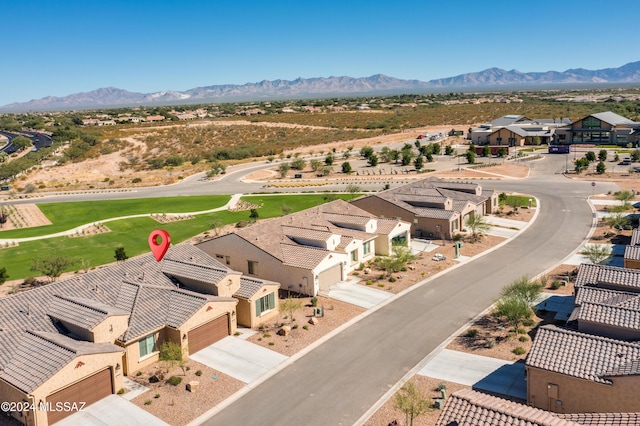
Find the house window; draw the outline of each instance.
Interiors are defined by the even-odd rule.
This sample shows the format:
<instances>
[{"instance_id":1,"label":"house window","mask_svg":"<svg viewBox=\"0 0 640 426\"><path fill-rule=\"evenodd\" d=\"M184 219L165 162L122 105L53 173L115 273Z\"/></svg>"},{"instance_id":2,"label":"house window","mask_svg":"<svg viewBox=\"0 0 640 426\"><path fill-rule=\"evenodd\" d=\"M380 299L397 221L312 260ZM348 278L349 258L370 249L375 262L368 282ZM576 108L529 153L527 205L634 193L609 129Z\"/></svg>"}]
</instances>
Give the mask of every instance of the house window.
<instances>
[{"instance_id":1,"label":"house window","mask_svg":"<svg viewBox=\"0 0 640 426\"><path fill-rule=\"evenodd\" d=\"M402 234L392 238L392 245L401 245L405 246L407 245L407 241L406 234Z\"/></svg>"},{"instance_id":2,"label":"house window","mask_svg":"<svg viewBox=\"0 0 640 426\"><path fill-rule=\"evenodd\" d=\"M259 316L275 308L275 296L274 292L264 296L256 300L256 316Z\"/></svg>"},{"instance_id":3,"label":"house window","mask_svg":"<svg viewBox=\"0 0 640 426\"><path fill-rule=\"evenodd\" d=\"M230 256L225 256L225 261L226 265L230 265Z\"/></svg>"},{"instance_id":4,"label":"house window","mask_svg":"<svg viewBox=\"0 0 640 426\"><path fill-rule=\"evenodd\" d=\"M357 250L354 250L350 252L350 258L352 263L353 263L357 262L358 258Z\"/></svg>"},{"instance_id":5,"label":"house window","mask_svg":"<svg viewBox=\"0 0 640 426\"><path fill-rule=\"evenodd\" d=\"M224 256L221 254L217 254L215 255L216 259L220 259L220 260L224 259Z\"/></svg>"},{"instance_id":6,"label":"house window","mask_svg":"<svg viewBox=\"0 0 640 426\"><path fill-rule=\"evenodd\" d=\"M368 241L363 244L363 254L366 255L370 253L371 249L370 245L370 241Z\"/></svg>"},{"instance_id":7,"label":"house window","mask_svg":"<svg viewBox=\"0 0 640 426\"><path fill-rule=\"evenodd\" d=\"M156 351L155 335L153 334L147 336L139 341L139 350L141 358L145 356L149 355Z\"/></svg>"},{"instance_id":8,"label":"house window","mask_svg":"<svg viewBox=\"0 0 640 426\"><path fill-rule=\"evenodd\" d=\"M254 261L248 261L248 274L251 275L258 275L258 262Z\"/></svg>"},{"instance_id":9,"label":"house window","mask_svg":"<svg viewBox=\"0 0 640 426\"><path fill-rule=\"evenodd\" d=\"M601 127L601 121L593 117L586 117L582 122L582 127L585 129L600 129Z\"/></svg>"}]
</instances>

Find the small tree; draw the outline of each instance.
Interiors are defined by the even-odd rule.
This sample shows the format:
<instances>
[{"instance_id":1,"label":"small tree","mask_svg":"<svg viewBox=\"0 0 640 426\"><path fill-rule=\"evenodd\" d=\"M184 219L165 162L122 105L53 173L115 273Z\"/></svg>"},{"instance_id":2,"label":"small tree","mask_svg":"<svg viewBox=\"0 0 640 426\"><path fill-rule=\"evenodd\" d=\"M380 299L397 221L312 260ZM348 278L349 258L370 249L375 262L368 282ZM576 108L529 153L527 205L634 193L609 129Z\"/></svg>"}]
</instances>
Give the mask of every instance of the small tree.
<instances>
[{"instance_id":1,"label":"small tree","mask_svg":"<svg viewBox=\"0 0 640 426\"><path fill-rule=\"evenodd\" d=\"M0 211L0 227L1 229L8 220L8 215L5 211L3 207Z\"/></svg>"},{"instance_id":2,"label":"small tree","mask_svg":"<svg viewBox=\"0 0 640 426\"><path fill-rule=\"evenodd\" d=\"M253 221L256 221L259 217L259 213L257 209L252 209L250 210L250 214L249 218Z\"/></svg>"},{"instance_id":3,"label":"small tree","mask_svg":"<svg viewBox=\"0 0 640 426\"><path fill-rule=\"evenodd\" d=\"M590 162L592 162L596 161L596 156L595 152L591 151L589 151L585 154L585 158Z\"/></svg>"},{"instance_id":4,"label":"small tree","mask_svg":"<svg viewBox=\"0 0 640 426\"><path fill-rule=\"evenodd\" d=\"M39 272L43 275L48 276L51 282L55 282L66 269L77 263L77 261L62 255L55 255L53 254L46 258L37 258L32 260L31 266L30 270Z\"/></svg>"},{"instance_id":5,"label":"small tree","mask_svg":"<svg viewBox=\"0 0 640 426\"><path fill-rule=\"evenodd\" d=\"M378 157L374 154L373 154L368 157L368 164L372 167L374 167L378 165Z\"/></svg>"},{"instance_id":6,"label":"small tree","mask_svg":"<svg viewBox=\"0 0 640 426\"><path fill-rule=\"evenodd\" d=\"M414 166L417 171L420 171L424 166L424 157L420 156L419 156L414 160Z\"/></svg>"},{"instance_id":7,"label":"small tree","mask_svg":"<svg viewBox=\"0 0 640 426\"><path fill-rule=\"evenodd\" d=\"M349 193L353 195L357 194L361 190L359 186L354 184L349 184L348 186L347 184L346 191Z\"/></svg>"},{"instance_id":8,"label":"small tree","mask_svg":"<svg viewBox=\"0 0 640 426\"><path fill-rule=\"evenodd\" d=\"M180 344L170 341L165 341L161 346L159 352L159 360L164 362L168 365L167 372L176 365L180 366L182 370L184 375L186 374L185 367L185 360L184 351Z\"/></svg>"},{"instance_id":9,"label":"small tree","mask_svg":"<svg viewBox=\"0 0 640 426\"><path fill-rule=\"evenodd\" d=\"M297 170L302 170L305 168L306 164L306 160L300 157L296 158L291 162L291 168Z\"/></svg>"},{"instance_id":10,"label":"small tree","mask_svg":"<svg viewBox=\"0 0 640 426\"><path fill-rule=\"evenodd\" d=\"M213 219L209 224L209 229L213 230L215 234L215 236L218 236L220 231L220 229L223 225L223 223L222 221L218 219Z\"/></svg>"},{"instance_id":11,"label":"small tree","mask_svg":"<svg viewBox=\"0 0 640 426\"><path fill-rule=\"evenodd\" d=\"M611 255L611 250L608 246L604 245L594 244L586 245L582 248L582 253L592 264L601 264L605 262Z\"/></svg>"},{"instance_id":12,"label":"small tree","mask_svg":"<svg viewBox=\"0 0 640 426\"><path fill-rule=\"evenodd\" d=\"M596 172L599 174L604 174L606 170L606 166L604 162L603 161L599 161L596 167Z\"/></svg>"},{"instance_id":13,"label":"small tree","mask_svg":"<svg viewBox=\"0 0 640 426\"><path fill-rule=\"evenodd\" d=\"M290 319L290 323L294 321L294 313L298 310L302 308L302 303L299 299L290 297L286 299L279 302L279 311L282 313L287 313Z\"/></svg>"},{"instance_id":14,"label":"small tree","mask_svg":"<svg viewBox=\"0 0 640 426\"><path fill-rule=\"evenodd\" d=\"M503 288L501 294L502 297L515 297L525 302L528 306L532 306L538 299L542 291L543 285L539 283L530 281L527 276L522 276Z\"/></svg>"},{"instance_id":15,"label":"small tree","mask_svg":"<svg viewBox=\"0 0 640 426\"><path fill-rule=\"evenodd\" d=\"M120 247L116 247L114 256L117 262L122 262L128 259L128 257L123 246L118 246Z\"/></svg>"},{"instance_id":16,"label":"small tree","mask_svg":"<svg viewBox=\"0 0 640 426\"><path fill-rule=\"evenodd\" d=\"M614 193L614 195L615 199L621 202L621 204L625 209L625 210L629 208L629 201L633 200L635 198L634 197L633 193L627 190L621 190L623 191L618 191Z\"/></svg>"},{"instance_id":17,"label":"small tree","mask_svg":"<svg viewBox=\"0 0 640 426\"><path fill-rule=\"evenodd\" d=\"M450 145L446 145L445 148L445 155L449 155L449 156L453 154L454 152L454 150L452 146Z\"/></svg>"},{"instance_id":18,"label":"small tree","mask_svg":"<svg viewBox=\"0 0 640 426\"><path fill-rule=\"evenodd\" d=\"M412 382L407 382L396 394L393 400L394 406L405 414L405 424L411 426L413 425L414 418L424 414L429 410L429 404L425 397L417 390Z\"/></svg>"},{"instance_id":19,"label":"small tree","mask_svg":"<svg viewBox=\"0 0 640 426\"><path fill-rule=\"evenodd\" d=\"M483 157L490 157L491 155L491 149L489 145L484 145L482 153Z\"/></svg>"},{"instance_id":20,"label":"small tree","mask_svg":"<svg viewBox=\"0 0 640 426\"><path fill-rule=\"evenodd\" d=\"M353 170L351 164L347 161L346 161L342 163L342 172L346 174L351 174Z\"/></svg>"},{"instance_id":21,"label":"small tree","mask_svg":"<svg viewBox=\"0 0 640 426\"><path fill-rule=\"evenodd\" d=\"M499 158L503 158L507 156L508 154L508 152L506 148L502 147L500 149L499 147L497 154Z\"/></svg>"},{"instance_id":22,"label":"small tree","mask_svg":"<svg viewBox=\"0 0 640 426\"><path fill-rule=\"evenodd\" d=\"M400 161L403 166L408 166L411 162L414 156L413 152L409 149L407 150L403 149L401 153Z\"/></svg>"},{"instance_id":23,"label":"small tree","mask_svg":"<svg viewBox=\"0 0 640 426\"><path fill-rule=\"evenodd\" d=\"M332 166L334 162L334 158L333 154L328 154L325 158L325 165Z\"/></svg>"},{"instance_id":24,"label":"small tree","mask_svg":"<svg viewBox=\"0 0 640 426\"><path fill-rule=\"evenodd\" d=\"M281 163L279 166L278 170L281 178L285 178L290 169L290 165L287 163Z\"/></svg>"},{"instance_id":25,"label":"small tree","mask_svg":"<svg viewBox=\"0 0 640 426\"><path fill-rule=\"evenodd\" d=\"M602 162L606 161L607 159L608 153L606 149L603 149L599 151L598 156L598 160Z\"/></svg>"},{"instance_id":26,"label":"small tree","mask_svg":"<svg viewBox=\"0 0 640 426\"><path fill-rule=\"evenodd\" d=\"M476 154L474 151L468 150L465 154L466 159L469 165L470 164L475 164Z\"/></svg>"},{"instance_id":27,"label":"small tree","mask_svg":"<svg viewBox=\"0 0 640 426\"><path fill-rule=\"evenodd\" d=\"M616 229L619 233L623 229L631 225L631 223L627 216L620 213L616 213L604 219L605 223L612 229Z\"/></svg>"},{"instance_id":28,"label":"small tree","mask_svg":"<svg viewBox=\"0 0 640 426\"><path fill-rule=\"evenodd\" d=\"M469 216L465 223L466 227L470 229L471 233L471 237L473 242L478 241L482 234L489 230L490 226L487 222L484 216L474 213Z\"/></svg>"},{"instance_id":29,"label":"small tree","mask_svg":"<svg viewBox=\"0 0 640 426\"><path fill-rule=\"evenodd\" d=\"M314 173L318 172L321 168L322 168L323 164L320 160L315 159L311 159L313 160L310 160L310 165Z\"/></svg>"},{"instance_id":30,"label":"small tree","mask_svg":"<svg viewBox=\"0 0 640 426\"><path fill-rule=\"evenodd\" d=\"M5 267L1 267L3 268L0 268L0 285L4 284L9 277L9 275L8 275Z\"/></svg>"},{"instance_id":31,"label":"small tree","mask_svg":"<svg viewBox=\"0 0 640 426\"><path fill-rule=\"evenodd\" d=\"M363 158L367 159L374 154L374 151L372 147L368 146L365 146L360 149L360 154Z\"/></svg>"},{"instance_id":32,"label":"small tree","mask_svg":"<svg viewBox=\"0 0 640 426\"><path fill-rule=\"evenodd\" d=\"M496 305L495 315L504 319L516 330L521 322L531 316L533 312L530 306L521 298L513 296L504 296L499 299Z\"/></svg>"}]
</instances>

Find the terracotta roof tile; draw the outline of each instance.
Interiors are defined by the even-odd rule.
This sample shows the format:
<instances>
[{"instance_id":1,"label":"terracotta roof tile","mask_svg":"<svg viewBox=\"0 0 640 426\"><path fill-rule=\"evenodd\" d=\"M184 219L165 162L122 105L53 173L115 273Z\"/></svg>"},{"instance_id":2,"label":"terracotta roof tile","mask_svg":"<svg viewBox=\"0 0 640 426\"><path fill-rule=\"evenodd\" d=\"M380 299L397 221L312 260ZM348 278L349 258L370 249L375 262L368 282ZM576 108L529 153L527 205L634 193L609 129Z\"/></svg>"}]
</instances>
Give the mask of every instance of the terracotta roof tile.
<instances>
[{"instance_id":1,"label":"terracotta roof tile","mask_svg":"<svg viewBox=\"0 0 640 426\"><path fill-rule=\"evenodd\" d=\"M615 370L621 366L640 359L640 344L607 338L559 328L554 326L544 326L539 329L530 352L526 361L527 366L541 369L600 383L611 383L606 378L606 373Z\"/></svg>"},{"instance_id":2,"label":"terracotta roof tile","mask_svg":"<svg viewBox=\"0 0 640 426\"><path fill-rule=\"evenodd\" d=\"M526 426L576 426L579 424L569 420L560 419L552 413L504 399L469 389L465 389L452 394L447 401L437 421L436 426Z\"/></svg>"},{"instance_id":3,"label":"terracotta roof tile","mask_svg":"<svg viewBox=\"0 0 640 426\"><path fill-rule=\"evenodd\" d=\"M238 291L233 295L236 297L245 299L249 299L257 293L266 285L275 285L280 286L280 284L272 281L265 280L259 279L252 277L243 276L240 280L241 285Z\"/></svg>"},{"instance_id":4,"label":"terracotta roof tile","mask_svg":"<svg viewBox=\"0 0 640 426\"><path fill-rule=\"evenodd\" d=\"M585 302L580 307L579 313L576 318L578 322L585 321L613 326L633 330L640 331L640 311L633 309L623 307Z\"/></svg>"}]
</instances>

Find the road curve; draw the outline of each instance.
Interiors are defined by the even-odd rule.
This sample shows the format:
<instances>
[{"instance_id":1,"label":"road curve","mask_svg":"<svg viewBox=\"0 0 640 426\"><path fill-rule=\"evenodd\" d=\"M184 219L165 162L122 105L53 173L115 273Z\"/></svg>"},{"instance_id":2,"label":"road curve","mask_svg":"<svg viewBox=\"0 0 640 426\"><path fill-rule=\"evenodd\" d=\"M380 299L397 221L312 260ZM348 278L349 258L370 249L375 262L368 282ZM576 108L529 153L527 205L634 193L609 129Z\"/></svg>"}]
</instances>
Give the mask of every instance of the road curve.
<instances>
[{"instance_id":1,"label":"road curve","mask_svg":"<svg viewBox=\"0 0 640 426\"><path fill-rule=\"evenodd\" d=\"M583 182L541 178L537 180L506 183L496 182L496 187L532 193L541 201L541 210L537 220L521 235L504 246L474 261L461 266L385 306L321 345L255 388L203 424L209 425L230 424L257 425L352 425L392 386L420 361L460 327L485 309L495 300L504 285L523 275L534 276L555 265L577 248L590 231L594 214L586 201L592 188Z\"/></svg>"}]
</instances>

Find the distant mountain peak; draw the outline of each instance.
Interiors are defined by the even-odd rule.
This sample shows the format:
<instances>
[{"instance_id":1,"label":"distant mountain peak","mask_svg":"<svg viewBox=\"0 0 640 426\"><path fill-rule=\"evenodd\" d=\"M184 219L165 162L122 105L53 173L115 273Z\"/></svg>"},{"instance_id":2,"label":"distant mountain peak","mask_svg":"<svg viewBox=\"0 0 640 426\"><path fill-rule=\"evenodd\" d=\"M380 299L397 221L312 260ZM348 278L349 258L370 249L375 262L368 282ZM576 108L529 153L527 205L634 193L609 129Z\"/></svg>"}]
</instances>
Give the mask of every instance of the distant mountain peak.
<instances>
[{"instance_id":1,"label":"distant mountain peak","mask_svg":"<svg viewBox=\"0 0 640 426\"><path fill-rule=\"evenodd\" d=\"M106 87L62 97L49 96L27 102L10 104L0 107L0 112L39 111L50 110L87 109L111 107L147 105L169 105L177 103L191 103L253 101L280 99L301 99L307 97L330 96L359 96L377 94L391 94L432 92L445 89L489 89L504 86L513 86L533 88L543 85L566 85L604 83L640 83L640 61L628 63L618 68L609 68L592 71L581 68L569 69L563 72L553 71L524 73L514 69L508 71L495 67L480 71L425 82L417 80L402 80L380 73L367 77L356 78L345 76L318 77L310 78L299 77L294 80L263 80L259 82L240 85L229 84L198 87L184 91L165 90L148 94L132 92L114 87Z\"/></svg>"}]
</instances>

